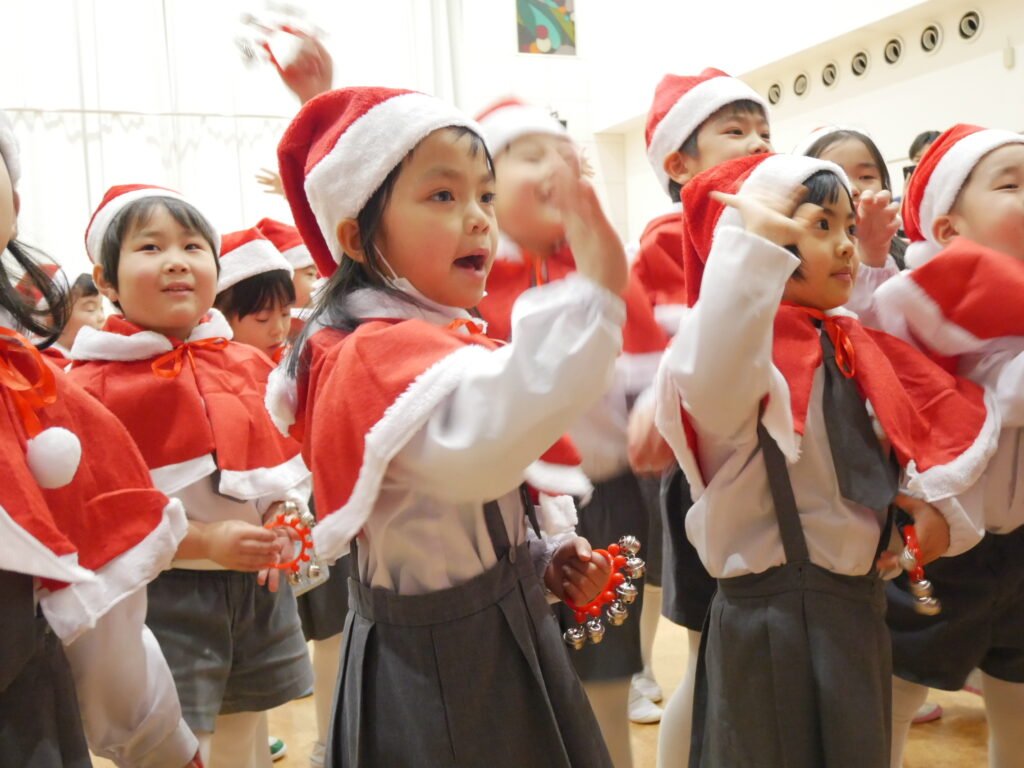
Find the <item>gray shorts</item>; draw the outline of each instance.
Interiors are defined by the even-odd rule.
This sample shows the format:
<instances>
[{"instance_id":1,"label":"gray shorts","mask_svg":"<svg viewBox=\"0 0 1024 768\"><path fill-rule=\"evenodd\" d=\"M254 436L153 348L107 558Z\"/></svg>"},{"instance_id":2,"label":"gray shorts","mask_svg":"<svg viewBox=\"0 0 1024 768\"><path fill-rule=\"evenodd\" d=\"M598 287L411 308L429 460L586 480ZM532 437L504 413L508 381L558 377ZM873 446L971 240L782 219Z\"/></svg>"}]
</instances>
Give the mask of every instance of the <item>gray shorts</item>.
<instances>
[{"instance_id":1,"label":"gray shorts","mask_svg":"<svg viewBox=\"0 0 1024 768\"><path fill-rule=\"evenodd\" d=\"M297 612L295 599L287 583L275 594L258 585L255 573L175 569L164 572L149 585L147 624L157 638L174 677L184 719L194 732L212 732L218 714L266 711L306 693L312 686L312 671Z\"/></svg>"}]
</instances>

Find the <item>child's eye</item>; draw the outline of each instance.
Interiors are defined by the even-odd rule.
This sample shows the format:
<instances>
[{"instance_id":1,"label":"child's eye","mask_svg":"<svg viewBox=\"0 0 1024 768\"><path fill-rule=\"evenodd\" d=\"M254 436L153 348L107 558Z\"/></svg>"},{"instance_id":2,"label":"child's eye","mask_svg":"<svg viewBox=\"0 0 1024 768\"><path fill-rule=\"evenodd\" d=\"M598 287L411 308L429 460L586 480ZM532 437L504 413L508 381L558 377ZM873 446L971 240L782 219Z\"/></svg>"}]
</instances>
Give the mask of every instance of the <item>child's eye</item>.
<instances>
[{"instance_id":1,"label":"child's eye","mask_svg":"<svg viewBox=\"0 0 1024 768\"><path fill-rule=\"evenodd\" d=\"M495 197L495 192L487 192L482 195L481 200L485 204L489 205L493 204Z\"/></svg>"},{"instance_id":2,"label":"child's eye","mask_svg":"<svg viewBox=\"0 0 1024 768\"><path fill-rule=\"evenodd\" d=\"M764 132L766 133L761 133L760 136L764 141L770 143L771 139L771 137L770 133Z\"/></svg>"},{"instance_id":3,"label":"child's eye","mask_svg":"<svg viewBox=\"0 0 1024 768\"><path fill-rule=\"evenodd\" d=\"M431 200L442 202L449 202L454 201L454 195L448 190L444 190L433 193L431 196Z\"/></svg>"},{"instance_id":4,"label":"child's eye","mask_svg":"<svg viewBox=\"0 0 1024 768\"><path fill-rule=\"evenodd\" d=\"M856 225L851 225L848 229L848 234L851 238L855 238L857 235L857 229Z\"/></svg>"},{"instance_id":5,"label":"child's eye","mask_svg":"<svg viewBox=\"0 0 1024 768\"><path fill-rule=\"evenodd\" d=\"M190 243L186 245L186 249L197 250L203 250L204 246L199 243Z\"/></svg>"},{"instance_id":6,"label":"child's eye","mask_svg":"<svg viewBox=\"0 0 1024 768\"><path fill-rule=\"evenodd\" d=\"M142 251L146 251L153 252L159 250L159 248L156 244L152 243L146 243L139 246L138 250Z\"/></svg>"},{"instance_id":7,"label":"child's eye","mask_svg":"<svg viewBox=\"0 0 1024 768\"><path fill-rule=\"evenodd\" d=\"M743 131L739 128L729 128L724 132L727 134L737 136L743 136Z\"/></svg>"},{"instance_id":8,"label":"child's eye","mask_svg":"<svg viewBox=\"0 0 1024 768\"><path fill-rule=\"evenodd\" d=\"M1018 189L1019 185L1015 183L1007 183L998 187L996 191L1012 191Z\"/></svg>"},{"instance_id":9,"label":"child's eye","mask_svg":"<svg viewBox=\"0 0 1024 768\"><path fill-rule=\"evenodd\" d=\"M825 231L829 231L830 229L829 223L827 219L821 218L815 222L814 226L820 230Z\"/></svg>"}]
</instances>

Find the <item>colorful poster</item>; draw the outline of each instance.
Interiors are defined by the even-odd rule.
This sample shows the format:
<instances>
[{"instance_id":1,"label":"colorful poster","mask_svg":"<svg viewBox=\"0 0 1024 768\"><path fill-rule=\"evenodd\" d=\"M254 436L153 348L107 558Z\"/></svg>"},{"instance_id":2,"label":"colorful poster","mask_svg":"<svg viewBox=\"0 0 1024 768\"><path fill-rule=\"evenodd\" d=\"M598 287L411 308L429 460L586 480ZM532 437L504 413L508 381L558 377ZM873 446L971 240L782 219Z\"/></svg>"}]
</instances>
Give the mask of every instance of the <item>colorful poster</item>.
<instances>
[{"instance_id":1,"label":"colorful poster","mask_svg":"<svg viewBox=\"0 0 1024 768\"><path fill-rule=\"evenodd\" d=\"M516 0L519 51L523 53L576 55L576 35L574 9L574 0Z\"/></svg>"}]
</instances>

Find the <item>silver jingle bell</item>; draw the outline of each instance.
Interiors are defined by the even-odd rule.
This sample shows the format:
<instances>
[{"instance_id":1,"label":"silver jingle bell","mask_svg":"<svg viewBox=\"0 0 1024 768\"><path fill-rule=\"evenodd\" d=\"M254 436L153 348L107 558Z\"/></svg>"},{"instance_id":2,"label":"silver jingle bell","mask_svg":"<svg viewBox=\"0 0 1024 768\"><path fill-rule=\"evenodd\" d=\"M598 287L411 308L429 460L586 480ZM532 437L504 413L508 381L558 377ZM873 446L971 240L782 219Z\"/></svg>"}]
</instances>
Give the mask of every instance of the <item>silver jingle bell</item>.
<instances>
[{"instance_id":1,"label":"silver jingle bell","mask_svg":"<svg viewBox=\"0 0 1024 768\"><path fill-rule=\"evenodd\" d=\"M617 596L621 602L627 605L631 604L638 598L638 590L633 584L627 581L619 585L616 589Z\"/></svg>"},{"instance_id":2,"label":"silver jingle bell","mask_svg":"<svg viewBox=\"0 0 1024 768\"><path fill-rule=\"evenodd\" d=\"M589 619L586 623L586 630L589 641L595 645L601 643L604 638L605 632L605 628L603 624L597 617Z\"/></svg>"},{"instance_id":3,"label":"silver jingle bell","mask_svg":"<svg viewBox=\"0 0 1024 768\"><path fill-rule=\"evenodd\" d=\"M641 545L639 540L634 535L624 535L619 539L618 544L620 548L626 555L631 557L636 556L640 549Z\"/></svg>"},{"instance_id":4,"label":"silver jingle bell","mask_svg":"<svg viewBox=\"0 0 1024 768\"><path fill-rule=\"evenodd\" d=\"M288 573L287 580L291 586L296 587L300 585L302 580L301 575L297 572L291 571Z\"/></svg>"},{"instance_id":5,"label":"silver jingle bell","mask_svg":"<svg viewBox=\"0 0 1024 768\"><path fill-rule=\"evenodd\" d=\"M308 567L307 574L310 579L316 579L320 577L322 570L321 565L317 562L311 562Z\"/></svg>"},{"instance_id":6,"label":"silver jingle bell","mask_svg":"<svg viewBox=\"0 0 1024 768\"><path fill-rule=\"evenodd\" d=\"M912 594L917 598L931 597L933 593L932 583L927 579L923 579L919 581L911 581L909 586Z\"/></svg>"},{"instance_id":7,"label":"silver jingle bell","mask_svg":"<svg viewBox=\"0 0 1024 768\"><path fill-rule=\"evenodd\" d=\"M625 622L629 615L629 611L621 600L615 600L608 605L607 612L608 622L613 626L620 626Z\"/></svg>"},{"instance_id":8,"label":"silver jingle bell","mask_svg":"<svg viewBox=\"0 0 1024 768\"><path fill-rule=\"evenodd\" d=\"M569 628L564 632L563 637L564 642L575 650L580 650L587 644L587 633L583 626L574 626Z\"/></svg>"},{"instance_id":9,"label":"silver jingle bell","mask_svg":"<svg viewBox=\"0 0 1024 768\"><path fill-rule=\"evenodd\" d=\"M644 576L646 568L645 562L639 558L634 556L628 558L625 565L625 572L628 577L632 579L642 578Z\"/></svg>"},{"instance_id":10,"label":"silver jingle bell","mask_svg":"<svg viewBox=\"0 0 1024 768\"><path fill-rule=\"evenodd\" d=\"M312 529L316 524L316 520L313 514L310 511L306 510L301 513L300 518L300 522L306 527Z\"/></svg>"},{"instance_id":11,"label":"silver jingle bell","mask_svg":"<svg viewBox=\"0 0 1024 768\"><path fill-rule=\"evenodd\" d=\"M902 569L909 572L915 569L918 565L917 559L916 557L909 547L905 547L899 557L899 564Z\"/></svg>"},{"instance_id":12,"label":"silver jingle bell","mask_svg":"<svg viewBox=\"0 0 1024 768\"><path fill-rule=\"evenodd\" d=\"M914 606L915 611L923 615L930 616L935 616L941 612L941 604L935 597L929 596L919 597L915 600Z\"/></svg>"}]
</instances>

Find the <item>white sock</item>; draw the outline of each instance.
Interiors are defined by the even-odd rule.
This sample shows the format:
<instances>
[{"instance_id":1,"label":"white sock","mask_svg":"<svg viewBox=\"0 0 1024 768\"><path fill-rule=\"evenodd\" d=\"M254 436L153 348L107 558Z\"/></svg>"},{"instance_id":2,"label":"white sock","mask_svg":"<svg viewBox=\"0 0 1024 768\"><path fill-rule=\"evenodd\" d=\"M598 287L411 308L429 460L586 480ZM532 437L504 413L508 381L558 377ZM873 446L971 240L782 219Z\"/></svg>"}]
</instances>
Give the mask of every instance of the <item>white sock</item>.
<instances>
[{"instance_id":1,"label":"white sock","mask_svg":"<svg viewBox=\"0 0 1024 768\"><path fill-rule=\"evenodd\" d=\"M628 712L628 701L631 683L631 677L617 680L582 682L597 720L615 768L632 768L633 765L629 729Z\"/></svg>"},{"instance_id":2,"label":"white sock","mask_svg":"<svg viewBox=\"0 0 1024 768\"><path fill-rule=\"evenodd\" d=\"M272 763L268 745L266 712L243 712L216 717L209 762L204 761L208 768L270 768Z\"/></svg>"},{"instance_id":3,"label":"white sock","mask_svg":"<svg viewBox=\"0 0 1024 768\"><path fill-rule=\"evenodd\" d=\"M641 652L643 664L642 675L654 680L652 666L653 646L660 617L661 601L661 587L645 584L643 603L640 619L640 630Z\"/></svg>"},{"instance_id":4,"label":"white sock","mask_svg":"<svg viewBox=\"0 0 1024 768\"><path fill-rule=\"evenodd\" d=\"M323 768L326 742L331 726L331 717L339 671L343 634L340 633L327 639L313 642L314 701L317 725L317 741L313 747L310 758L311 768Z\"/></svg>"},{"instance_id":5,"label":"white sock","mask_svg":"<svg viewBox=\"0 0 1024 768\"><path fill-rule=\"evenodd\" d=\"M982 689L989 728L989 768L1024 768L1024 683L1015 683L1000 680L981 672Z\"/></svg>"},{"instance_id":6,"label":"white sock","mask_svg":"<svg viewBox=\"0 0 1024 768\"><path fill-rule=\"evenodd\" d=\"M894 676L893 681L892 712L892 740L890 768L902 768L903 762L903 757L912 720L921 706L925 703L929 690L927 686L910 682L898 677Z\"/></svg>"},{"instance_id":7,"label":"white sock","mask_svg":"<svg viewBox=\"0 0 1024 768\"><path fill-rule=\"evenodd\" d=\"M659 733L657 762L658 768L687 765L690 751L693 713L693 701L701 633L687 629L688 651L685 673L678 687L673 693L664 707Z\"/></svg>"}]
</instances>

